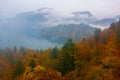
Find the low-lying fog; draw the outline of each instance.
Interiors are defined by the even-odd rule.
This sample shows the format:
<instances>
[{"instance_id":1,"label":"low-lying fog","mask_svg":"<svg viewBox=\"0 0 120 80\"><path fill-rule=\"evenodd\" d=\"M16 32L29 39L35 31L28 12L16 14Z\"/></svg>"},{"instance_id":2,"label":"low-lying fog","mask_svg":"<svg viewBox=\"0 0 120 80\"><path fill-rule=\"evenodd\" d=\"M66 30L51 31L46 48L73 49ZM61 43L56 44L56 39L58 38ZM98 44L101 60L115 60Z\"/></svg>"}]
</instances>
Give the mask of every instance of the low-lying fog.
<instances>
[{"instance_id":1,"label":"low-lying fog","mask_svg":"<svg viewBox=\"0 0 120 80\"><path fill-rule=\"evenodd\" d=\"M37 35L40 33L37 32L36 34L35 32L30 30L31 29L26 30L18 27L10 27L2 26L4 27L0 27L0 48L4 48L8 47L13 48L15 46L19 47L24 46L28 48L37 49L45 49L50 47L54 47L56 45L58 44L56 44L51 42L45 39L41 38L37 36L33 36L33 35Z\"/></svg>"}]
</instances>

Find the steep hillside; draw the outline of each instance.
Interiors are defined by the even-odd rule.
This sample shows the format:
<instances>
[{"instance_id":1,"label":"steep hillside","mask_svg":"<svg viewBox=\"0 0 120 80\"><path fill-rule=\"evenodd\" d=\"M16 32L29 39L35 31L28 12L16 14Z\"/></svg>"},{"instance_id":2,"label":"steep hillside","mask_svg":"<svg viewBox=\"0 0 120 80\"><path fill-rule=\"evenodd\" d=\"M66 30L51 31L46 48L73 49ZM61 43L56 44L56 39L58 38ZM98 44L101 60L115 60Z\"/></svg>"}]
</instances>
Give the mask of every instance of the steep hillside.
<instances>
[{"instance_id":1,"label":"steep hillside","mask_svg":"<svg viewBox=\"0 0 120 80\"><path fill-rule=\"evenodd\" d=\"M54 27L50 27L44 28L40 30L40 36L41 36L53 42L62 43L64 43L68 38L72 38L75 42L84 39L82 38L87 38L93 35L94 33L95 28L92 28L91 26L84 24L69 24L67 25L59 25Z\"/></svg>"}]
</instances>

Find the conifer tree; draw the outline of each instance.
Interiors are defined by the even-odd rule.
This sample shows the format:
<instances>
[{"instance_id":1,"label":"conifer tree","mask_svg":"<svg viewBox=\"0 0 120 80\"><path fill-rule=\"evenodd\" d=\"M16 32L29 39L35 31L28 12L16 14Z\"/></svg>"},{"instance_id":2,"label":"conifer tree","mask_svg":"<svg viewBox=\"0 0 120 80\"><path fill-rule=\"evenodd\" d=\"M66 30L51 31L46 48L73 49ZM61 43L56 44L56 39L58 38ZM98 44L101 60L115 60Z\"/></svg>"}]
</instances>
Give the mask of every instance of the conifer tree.
<instances>
[{"instance_id":1,"label":"conifer tree","mask_svg":"<svg viewBox=\"0 0 120 80\"><path fill-rule=\"evenodd\" d=\"M36 66L35 61L32 59L29 64L29 66L31 66L33 68Z\"/></svg>"},{"instance_id":2,"label":"conifer tree","mask_svg":"<svg viewBox=\"0 0 120 80\"><path fill-rule=\"evenodd\" d=\"M15 77L23 74L25 69L22 62L20 61L18 61L14 70L13 75L13 79L15 79Z\"/></svg>"},{"instance_id":3,"label":"conifer tree","mask_svg":"<svg viewBox=\"0 0 120 80\"><path fill-rule=\"evenodd\" d=\"M58 57L59 62L58 62L57 66L57 70L61 72L62 74L63 75L73 70L74 70L75 66L74 61L74 56L73 56L75 52L75 50L74 52L75 48L74 50L75 46L72 40L70 38L63 46L61 49L61 52Z\"/></svg>"}]
</instances>

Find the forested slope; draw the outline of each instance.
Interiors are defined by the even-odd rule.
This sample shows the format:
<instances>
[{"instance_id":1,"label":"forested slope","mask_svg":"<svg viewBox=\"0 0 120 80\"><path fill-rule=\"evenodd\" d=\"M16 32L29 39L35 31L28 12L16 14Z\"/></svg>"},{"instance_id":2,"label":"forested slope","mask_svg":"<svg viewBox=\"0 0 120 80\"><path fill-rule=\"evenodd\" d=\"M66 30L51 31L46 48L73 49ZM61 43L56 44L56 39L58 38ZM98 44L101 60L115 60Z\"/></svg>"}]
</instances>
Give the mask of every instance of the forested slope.
<instances>
[{"instance_id":1,"label":"forested slope","mask_svg":"<svg viewBox=\"0 0 120 80\"><path fill-rule=\"evenodd\" d=\"M91 37L87 39L82 39L84 40L75 43L70 39L60 48L54 47L56 48L51 48L44 50L35 50L29 49L22 47L18 49L15 47L12 49L9 48L3 49L0 50L0 80L120 80L120 21L112 24L111 24L110 28L102 31L99 29L96 30L94 36Z\"/></svg>"}]
</instances>

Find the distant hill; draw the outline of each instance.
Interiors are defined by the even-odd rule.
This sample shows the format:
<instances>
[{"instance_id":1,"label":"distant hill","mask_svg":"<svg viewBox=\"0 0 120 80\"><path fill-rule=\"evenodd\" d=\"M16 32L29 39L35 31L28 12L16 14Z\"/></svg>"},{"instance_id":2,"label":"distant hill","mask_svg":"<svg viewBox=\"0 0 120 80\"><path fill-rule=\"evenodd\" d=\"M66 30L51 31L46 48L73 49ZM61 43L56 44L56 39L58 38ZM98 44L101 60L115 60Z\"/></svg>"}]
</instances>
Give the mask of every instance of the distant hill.
<instances>
[{"instance_id":1,"label":"distant hill","mask_svg":"<svg viewBox=\"0 0 120 80\"><path fill-rule=\"evenodd\" d=\"M74 38L74 41L83 40L81 39L86 38L92 35L93 35L93 33L96 27L99 28L103 29L108 28L111 23L119 19L120 17L120 16L116 16L112 18L105 18L100 20L96 18L92 12L88 11L76 11L67 16L64 16L59 14L53 10L51 9L46 8L42 8L37 10L23 13L19 14L12 18L8 19L4 19L0 18L0 33L2 42L4 41L3 38L4 37L9 41L8 39L13 39L16 40L16 36L18 37L22 36L20 39L24 39L23 36L37 39L41 37L45 38L53 42L61 43L65 42L68 38ZM93 28L94 26L95 28ZM12 41L14 40L10 40Z\"/></svg>"},{"instance_id":2,"label":"distant hill","mask_svg":"<svg viewBox=\"0 0 120 80\"><path fill-rule=\"evenodd\" d=\"M115 18L103 18L105 19L98 20L92 23L98 25L103 25L108 26L112 23L117 21L116 20Z\"/></svg>"},{"instance_id":3,"label":"distant hill","mask_svg":"<svg viewBox=\"0 0 120 80\"><path fill-rule=\"evenodd\" d=\"M43 27L47 27L59 25L64 24L78 24L82 23L89 24L93 24L97 26L97 25L108 26L113 22L117 21L120 17L120 16L116 16L112 18L107 18L99 19L96 17L89 11L77 11L73 12L67 16L64 16L59 14L53 10L48 8L40 8L40 9L33 11L31 11L19 14L14 17L13 18L4 20L4 22L0 17L0 26L7 26L28 27L28 26L31 27L36 27L38 28Z\"/></svg>"},{"instance_id":4,"label":"distant hill","mask_svg":"<svg viewBox=\"0 0 120 80\"><path fill-rule=\"evenodd\" d=\"M94 30L97 28L94 28L88 25L81 23L83 24L73 24L63 25L59 25L54 27L50 27L41 29L39 33L41 34L39 35L53 42L62 43L64 43L68 38L72 38L74 41L78 41L84 39L82 38L87 38L93 35L94 34Z\"/></svg>"}]
</instances>

